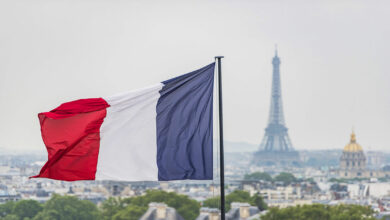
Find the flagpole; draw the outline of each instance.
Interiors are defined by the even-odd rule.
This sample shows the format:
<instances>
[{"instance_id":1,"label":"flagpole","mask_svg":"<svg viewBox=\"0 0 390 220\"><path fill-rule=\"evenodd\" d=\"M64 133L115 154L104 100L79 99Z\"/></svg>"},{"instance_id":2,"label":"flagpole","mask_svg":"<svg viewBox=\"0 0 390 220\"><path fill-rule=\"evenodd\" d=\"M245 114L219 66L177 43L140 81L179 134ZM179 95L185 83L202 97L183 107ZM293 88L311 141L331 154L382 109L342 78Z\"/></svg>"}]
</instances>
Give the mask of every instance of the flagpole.
<instances>
[{"instance_id":1,"label":"flagpole","mask_svg":"<svg viewBox=\"0 0 390 220\"><path fill-rule=\"evenodd\" d=\"M224 169L224 160L223 133L223 118L222 97L222 78L221 73L222 75L221 64L221 59L225 57L223 56L216 56L215 59L217 60L218 68L218 86L219 92L218 90L218 95L219 101L218 99L219 111L219 128L220 158L220 188L221 208L221 220L225 220L225 196Z\"/></svg>"}]
</instances>

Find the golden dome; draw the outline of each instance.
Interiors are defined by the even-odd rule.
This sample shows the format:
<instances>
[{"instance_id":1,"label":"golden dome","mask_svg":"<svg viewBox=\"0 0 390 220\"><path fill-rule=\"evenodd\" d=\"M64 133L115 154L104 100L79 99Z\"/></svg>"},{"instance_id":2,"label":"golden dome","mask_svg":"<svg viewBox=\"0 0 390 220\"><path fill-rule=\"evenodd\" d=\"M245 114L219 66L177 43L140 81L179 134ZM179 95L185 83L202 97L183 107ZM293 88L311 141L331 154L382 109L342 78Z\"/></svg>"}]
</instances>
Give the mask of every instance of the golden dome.
<instances>
[{"instance_id":1,"label":"golden dome","mask_svg":"<svg viewBox=\"0 0 390 220\"><path fill-rule=\"evenodd\" d=\"M344 151L349 152L356 152L363 151L362 147L357 143L356 142L356 136L353 131L351 135L350 143L348 144L344 147Z\"/></svg>"}]
</instances>

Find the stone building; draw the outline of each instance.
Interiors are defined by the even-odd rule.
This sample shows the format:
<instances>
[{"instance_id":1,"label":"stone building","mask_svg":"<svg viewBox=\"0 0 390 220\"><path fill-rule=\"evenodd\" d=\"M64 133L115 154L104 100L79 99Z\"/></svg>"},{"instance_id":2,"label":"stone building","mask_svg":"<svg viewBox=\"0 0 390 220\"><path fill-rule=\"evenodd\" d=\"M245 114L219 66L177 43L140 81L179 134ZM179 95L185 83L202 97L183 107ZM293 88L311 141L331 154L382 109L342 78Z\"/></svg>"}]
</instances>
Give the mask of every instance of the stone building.
<instances>
[{"instance_id":1,"label":"stone building","mask_svg":"<svg viewBox=\"0 0 390 220\"><path fill-rule=\"evenodd\" d=\"M260 210L255 206L251 206L250 204L246 203L232 202L231 205L231 209L225 214L226 220L256 220L260 219L260 214L261 216ZM195 219L198 220L220 220L221 218L220 214L218 209L212 208L203 207L200 211L200 215Z\"/></svg>"},{"instance_id":2,"label":"stone building","mask_svg":"<svg viewBox=\"0 0 390 220\"><path fill-rule=\"evenodd\" d=\"M200 215L195 219L198 220L221 220L220 213L219 209L214 208L202 207L200 210Z\"/></svg>"},{"instance_id":3,"label":"stone building","mask_svg":"<svg viewBox=\"0 0 390 220\"><path fill-rule=\"evenodd\" d=\"M184 218L179 215L175 209L167 206L166 204L162 203L154 203L154 202L149 204L149 208L145 214L139 219L142 220L184 220Z\"/></svg>"},{"instance_id":4,"label":"stone building","mask_svg":"<svg viewBox=\"0 0 390 220\"><path fill-rule=\"evenodd\" d=\"M356 142L356 136L354 132L352 132L349 143L344 147L340 161L339 178L376 178L385 176L385 172L378 170L371 170L366 167L366 156L364 152L362 147Z\"/></svg>"},{"instance_id":5,"label":"stone building","mask_svg":"<svg viewBox=\"0 0 390 220\"><path fill-rule=\"evenodd\" d=\"M366 170L366 158L362 148L356 141L356 136L353 131L351 135L350 142L344 148L342 155L340 159L340 173L342 177L349 178L362 177L364 173Z\"/></svg>"}]
</instances>

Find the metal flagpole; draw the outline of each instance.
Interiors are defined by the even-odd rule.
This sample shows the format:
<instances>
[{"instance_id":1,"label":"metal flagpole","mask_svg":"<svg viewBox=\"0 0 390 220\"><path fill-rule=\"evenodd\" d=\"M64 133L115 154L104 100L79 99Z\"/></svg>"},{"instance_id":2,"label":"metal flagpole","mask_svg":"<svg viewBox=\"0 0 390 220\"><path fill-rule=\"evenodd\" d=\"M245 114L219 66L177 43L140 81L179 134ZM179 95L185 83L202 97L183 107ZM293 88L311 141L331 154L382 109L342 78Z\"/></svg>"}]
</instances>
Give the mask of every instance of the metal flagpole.
<instances>
[{"instance_id":1,"label":"metal flagpole","mask_svg":"<svg viewBox=\"0 0 390 220\"><path fill-rule=\"evenodd\" d=\"M221 220L225 220L225 199L224 168L224 161L223 134L223 118L222 97L222 81L221 72L222 74L221 65L221 59L225 57L223 56L216 56L215 59L217 60L218 68L218 89L219 87L218 95L219 101L218 99L219 111L219 128L220 158L220 188L221 208Z\"/></svg>"}]
</instances>

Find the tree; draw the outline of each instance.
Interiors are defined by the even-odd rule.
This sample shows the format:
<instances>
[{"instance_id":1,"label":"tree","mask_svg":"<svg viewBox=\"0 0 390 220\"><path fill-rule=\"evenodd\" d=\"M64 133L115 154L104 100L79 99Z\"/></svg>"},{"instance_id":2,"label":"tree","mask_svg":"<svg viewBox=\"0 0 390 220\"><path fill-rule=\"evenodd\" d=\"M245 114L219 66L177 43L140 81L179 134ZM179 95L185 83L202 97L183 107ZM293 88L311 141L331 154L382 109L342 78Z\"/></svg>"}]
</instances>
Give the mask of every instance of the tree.
<instances>
[{"instance_id":1,"label":"tree","mask_svg":"<svg viewBox=\"0 0 390 220\"><path fill-rule=\"evenodd\" d=\"M267 206L260 195L255 195L251 197L249 193L245 191L240 190L236 190L225 197L225 203L226 211L229 211L231 207L231 203L234 202L238 202L249 203L250 205L257 206L260 210L264 210L267 209ZM219 208L220 206L220 197L218 196L216 197L210 198L204 201L203 203L203 207L215 208Z\"/></svg>"},{"instance_id":2,"label":"tree","mask_svg":"<svg viewBox=\"0 0 390 220\"><path fill-rule=\"evenodd\" d=\"M119 211L113 216L112 220L138 220L147 210L147 208L145 207L141 207L133 205L130 205L125 208Z\"/></svg>"},{"instance_id":3,"label":"tree","mask_svg":"<svg viewBox=\"0 0 390 220\"><path fill-rule=\"evenodd\" d=\"M245 203L245 202L249 203L253 202L251 200L250 194L248 192L240 190L236 190L226 196L226 201L229 205L229 209L231 208L230 206L232 202L240 202ZM253 203L252 205L254 205Z\"/></svg>"},{"instance_id":4,"label":"tree","mask_svg":"<svg viewBox=\"0 0 390 220\"><path fill-rule=\"evenodd\" d=\"M59 219L57 220L91 220L100 219L101 217L96 205L89 201L83 200L79 200L78 198L71 196L67 196L53 195L51 199L47 201L43 209L39 214L34 217L34 220Z\"/></svg>"},{"instance_id":5,"label":"tree","mask_svg":"<svg viewBox=\"0 0 390 220\"><path fill-rule=\"evenodd\" d=\"M35 220L59 220L61 219L61 215L55 210L45 210L40 212L32 219Z\"/></svg>"},{"instance_id":6,"label":"tree","mask_svg":"<svg viewBox=\"0 0 390 220\"><path fill-rule=\"evenodd\" d=\"M250 204L252 204L258 207L260 211L266 210L268 207L266 203L265 203L263 199L259 194L254 194L256 195L252 196L250 200L251 200Z\"/></svg>"},{"instance_id":7,"label":"tree","mask_svg":"<svg viewBox=\"0 0 390 220\"><path fill-rule=\"evenodd\" d=\"M101 206L102 216L104 220L111 220L116 213L123 209L124 206L122 201L120 198L110 197L101 204Z\"/></svg>"},{"instance_id":8,"label":"tree","mask_svg":"<svg viewBox=\"0 0 390 220\"><path fill-rule=\"evenodd\" d=\"M20 219L28 218L32 218L35 216L43 209L41 204L34 200L21 200L16 203L13 208L13 214L17 215Z\"/></svg>"},{"instance_id":9,"label":"tree","mask_svg":"<svg viewBox=\"0 0 390 220\"><path fill-rule=\"evenodd\" d=\"M10 214L12 214L15 203L16 202L10 201L3 204L0 204L0 217L4 217Z\"/></svg>"},{"instance_id":10,"label":"tree","mask_svg":"<svg viewBox=\"0 0 390 220\"><path fill-rule=\"evenodd\" d=\"M288 185L292 183L297 181L297 180L293 174L285 172L281 172L281 173L276 176L275 176L274 180L277 181L282 182L285 184L283 185Z\"/></svg>"},{"instance_id":11,"label":"tree","mask_svg":"<svg viewBox=\"0 0 390 220\"><path fill-rule=\"evenodd\" d=\"M199 214L200 204L196 201L191 199L184 195L180 195L173 192L168 193L168 192L156 190L148 190L145 195L136 197L121 199L117 201L110 199L102 203L102 214L105 219L112 219L116 218L117 220L124 219L128 219L132 218L137 219L143 215L146 211L150 202L159 202L164 203L170 207L175 208L178 213L185 219L195 219ZM110 209L115 209L115 212L110 211ZM140 211L145 210L144 213Z\"/></svg>"},{"instance_id":12,"label":"tree","mask_svg":"<svg viewBox=\"0 0 390 220\"><path fill-rule=\"evenodd\" d=\"M272 178L268 173L264 172L256 172L249 174L245 174L244 179L245 180L261 180L271 182L272 180Z\"/></svg>"},{"instance_id":13,"label":"tree","mask_svg":"<svg viewBox=\"0 0 390 220\"><path fill-rule=\"evenodd\" d=\"M219 210L220 206L220 196L216 196L216 197L209 198L203 201L202 206L205 207L214 208L218 208ZM225 199L225 206L228 210L228 207L229 203L228 205ZM226 200L226 197L225 198Z\"/></svg>"},{"instance_id":14,"label":"tree","mask_svg":"<svg viewBox=\"0 0 390 220\"><path fill-rule=\"evenodd\" d=\"M2 220L20 220L20 219L17 215L11 214L7 215L4 217L0 219Z\"/></svg>"}]
</instances>

